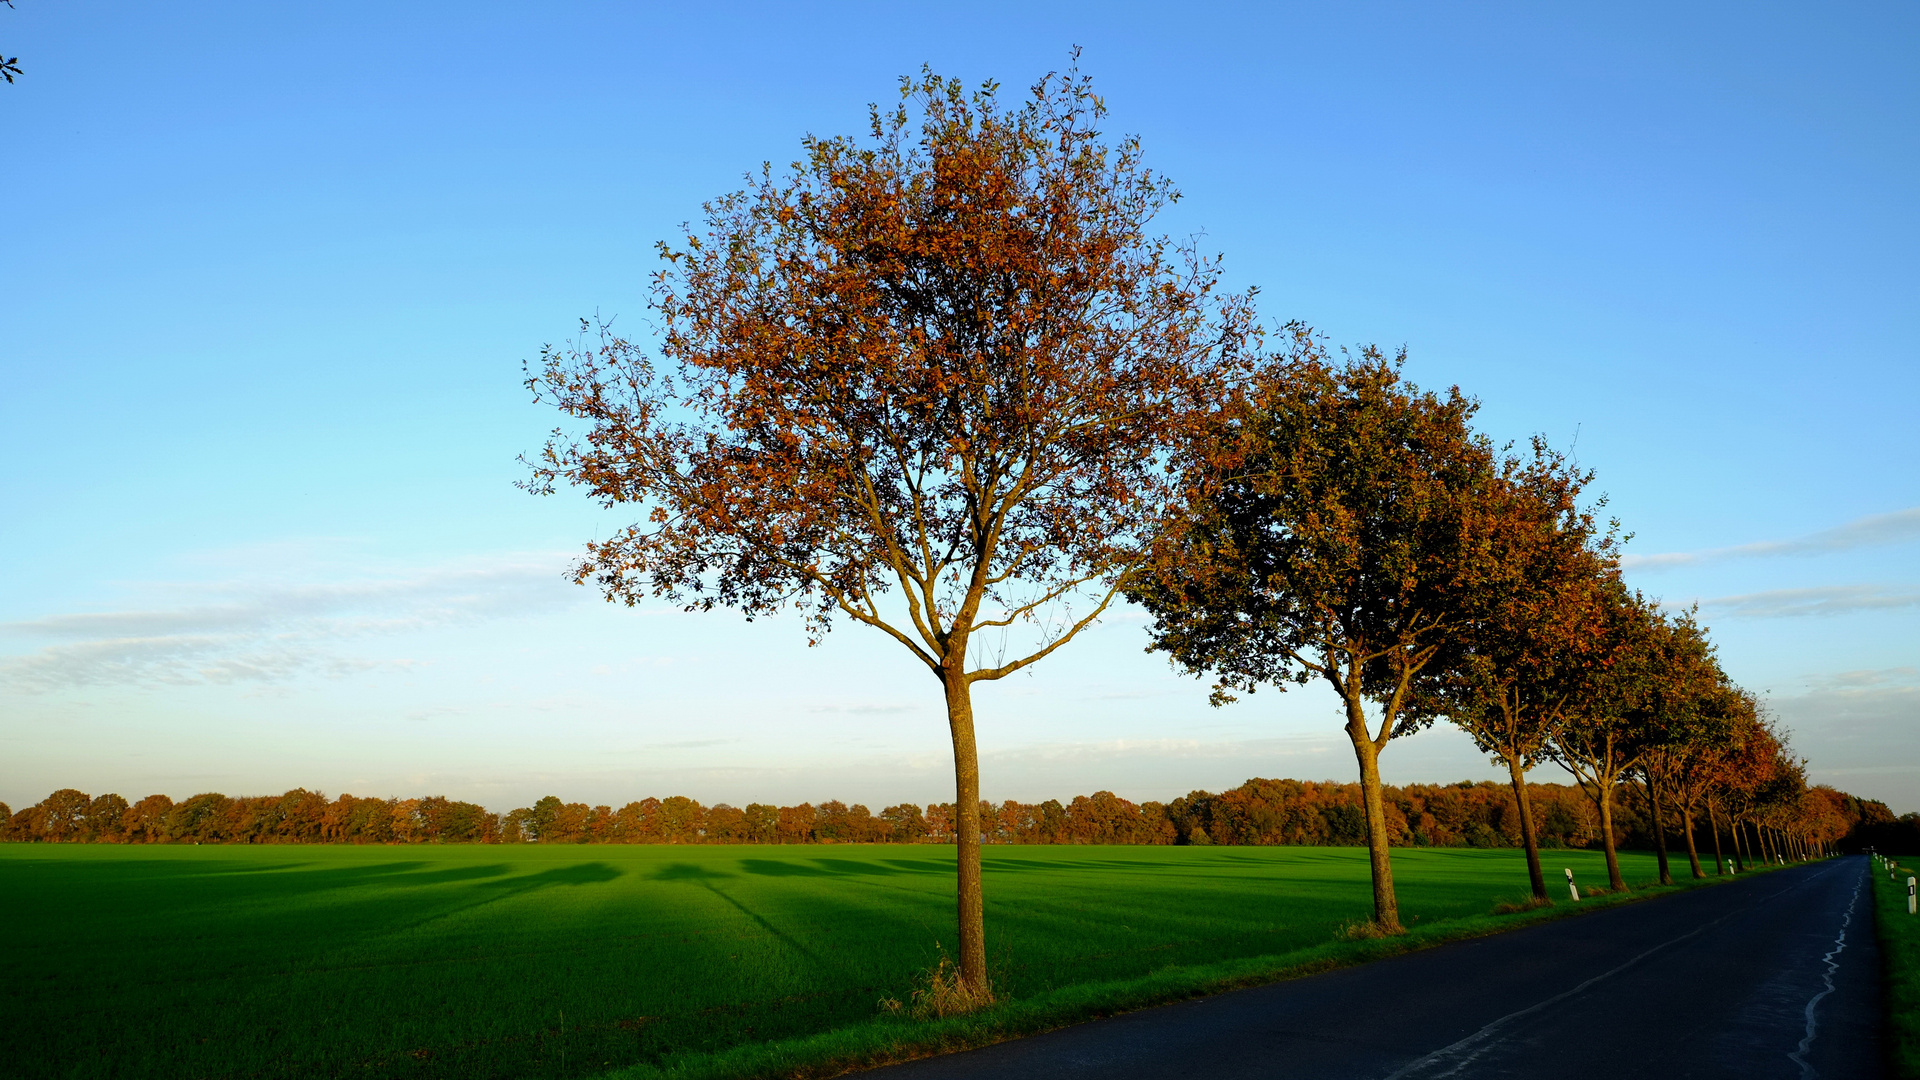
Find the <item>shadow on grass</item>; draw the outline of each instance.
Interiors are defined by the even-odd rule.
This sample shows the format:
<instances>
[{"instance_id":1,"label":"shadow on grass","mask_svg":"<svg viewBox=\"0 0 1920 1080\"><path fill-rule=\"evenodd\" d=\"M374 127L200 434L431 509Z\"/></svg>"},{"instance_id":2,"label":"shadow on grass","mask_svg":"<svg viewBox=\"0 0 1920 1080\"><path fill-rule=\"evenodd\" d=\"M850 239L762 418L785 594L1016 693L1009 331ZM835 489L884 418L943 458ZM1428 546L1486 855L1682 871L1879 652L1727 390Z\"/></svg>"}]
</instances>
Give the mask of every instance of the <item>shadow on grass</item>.
<instances>
[{"instance_id":1,"label":"shadow on grass","mask_svg":"<svg viewBox=\"0 0 1920 1080\"><path fill-rule=\"evenodd\" d=\"M419 860L398 860L354 866L324 866L309 862L279 861L265 864L229 859L185 861L169 859L94 860L42 864L36 868L85 887L88 882L147 891L149 902L158 902L169 892L182 899L200 900L216 894L225 901L240 896L263 900L286 899L341 890L359 890L370 886L384 888L412 888L469 883L494 883L512 873L510 866L501 863L446 867ZM528 876L544 884L568 884L610 879L619 872L596 862L591 870L575 867Z\"/></svg>"},{"instance_id":2,"label":"shadow on grass","mask_svg":"<svg viewBox=\"0 0 1920 1080\"><path fill-rule=\"evenodd\" d=\"M956 869L952 861L896 859L863 860L843 858L813 857L804 862L773 859L744 858L739 861L744 872L757 876L781 878L792 877L832 877L855 876L878 877L918 874L932 874L951 876Z\"/></svg>"},{"instance_id":3,"label":"shadow on grass","mask_svg":"<svg viewBox=\"0 0 1920 1080\"><path fill-rule=\"evenodd\" d=\"M621 876L623 872L602 862L590 862L507 878L493 878L475 883L473 888L481 894L479 899L464 903L457 903L403 925L403 929L412 930L446 919L476 912L495 904L554 887L576 887L609 883Z\"/></svg>"},{"instance_id":4,"label":"shadow on grass","mask_svg":"<svg viewBox=\"0 0 1920 1080\"><path fill-rule=\"evenodd\" d=\"M667 865L650 876L650 880L677 882L732 878L733 874L692 863L680 862Z\"/></svg>"}]
</instances>

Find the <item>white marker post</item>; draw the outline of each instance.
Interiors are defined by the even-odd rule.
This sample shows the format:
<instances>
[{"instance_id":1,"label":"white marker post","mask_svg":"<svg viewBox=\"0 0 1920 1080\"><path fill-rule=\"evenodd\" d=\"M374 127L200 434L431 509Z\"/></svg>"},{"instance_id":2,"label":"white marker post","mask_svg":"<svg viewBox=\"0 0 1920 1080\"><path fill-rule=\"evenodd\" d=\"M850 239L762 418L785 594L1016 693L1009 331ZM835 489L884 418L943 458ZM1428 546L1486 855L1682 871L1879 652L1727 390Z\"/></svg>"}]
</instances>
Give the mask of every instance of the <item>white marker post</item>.
<instances>
[{"instance_id":1,"label":"white marker post","mask_svg":"<svg viewBox=\"0 0 1920 1080\"><path fill-rule=\"evenodd\" d=\"M1574 875L1570 868L1565 868L1564 871L1571 895L1573 901L1577 902L1581 899L1578 888L1574 881Z\"/></svg>"},{"instance_id":2,"label":"white marker post","mask_svg":"<svg viewBox=\"0 0 1920 1080\"><path fill-rule=\"evenodd\" d=\"M1911 875L1908 879L1908 907L1910 916L1916 914L1916 878Z\"/></svg>"}]
</instances>

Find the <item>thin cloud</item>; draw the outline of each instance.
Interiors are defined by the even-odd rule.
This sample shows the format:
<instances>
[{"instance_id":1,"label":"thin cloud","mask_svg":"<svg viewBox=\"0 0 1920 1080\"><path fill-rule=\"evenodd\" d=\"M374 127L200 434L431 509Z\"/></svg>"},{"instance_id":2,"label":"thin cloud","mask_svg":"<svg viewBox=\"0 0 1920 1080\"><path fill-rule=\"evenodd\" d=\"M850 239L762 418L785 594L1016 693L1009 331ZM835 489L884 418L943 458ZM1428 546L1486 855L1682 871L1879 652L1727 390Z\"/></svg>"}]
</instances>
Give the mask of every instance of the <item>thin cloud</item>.
<instances>
[{"instance_id":1,"label":"thin cloud","mask_svg":"<svg viewBox=\"0 0 1920 1080\"><path fill-rule=\"evenodd\" d=\"M1920 607L1920 589L1902 586L1858 585L1775 590L1713 599L1702 602L1702 609L1735 617L1768 618L1847 614L1865 611L1881 611Z\"/></svg>"},{"instance_id":2,"label":"thin cloud","mask_svg":"<svg viewBox=\"0 0 1920 1080\"><path fill-rule=\"evenodd\" d=\"M920 711L922 706L905 704L858 704L856 705L828 705L814 706L808 709L809 713L828 714L844 714L860 716L879 716L900 715Z\"/></svg>"},{"instance_id":3,"label":"thin cloud","mask_svg":"<svg viewBox=\"0 0 1920 1080\"><path fill-rule=\"evenodd\" d=\"M1320 756L1338 751L1343 746L1335 736L1309 736L1305 737L1255 739L1217 742L1194 739L1123 739L1032 744L984 753L983 759L1000 763L1015 762L1103 761L1124 758L1169 759L1232 759L1265 755L1293 755Z\"/></svg>"},{"instance_id":4,"label":"thin cloud","mask_svg":"<svg viewBox=\"0 0 1920 1080\"><path fill-rule=\"evenodd\" d=\"M1865 547L1889 545L1920 540L1920 506L1891 513L1864 517L1837 527L1789 540L1760 542L1698 551L1622 556L1622 566L1635 570L1655 570L1739 558L1819 555Z\"/></svg>"},{"instance_id":5,"label":"thin cloud","mask_svg":"<svg viewBox=\"0 0 1920 1080\"><path fill-rule=\"evenodd\" d=\"M1920 670L1911 665L1879 669L1862 669L1810 676L1807 683L1812 691L1844 694L1876 691L1887 688L1911 689L1916 684L1920 684Z\"/></svg>"},{"instance_id":6,"label":"thin cloud","mask_svg":"<svg viewBox=\"0 0 1920 1080\"><path fill-rule=\"evenodd\" d=\"M0 634L41 644L37 650L0 659L0 679L15 689L40 692L85 686L280 683L306 675L340 678L383 667L407 667L412 661L371 661L335 655L334 648L346 641L432 627L531 614L582 601L584 592L566 583L561 560L521 558L480 565L430 568L408 575L333 584L300 584L228 582L203 585L166 584L156 591L191 595L197 602L120 611L68 613L0 624Z\"/></svg>"}]
</instances>

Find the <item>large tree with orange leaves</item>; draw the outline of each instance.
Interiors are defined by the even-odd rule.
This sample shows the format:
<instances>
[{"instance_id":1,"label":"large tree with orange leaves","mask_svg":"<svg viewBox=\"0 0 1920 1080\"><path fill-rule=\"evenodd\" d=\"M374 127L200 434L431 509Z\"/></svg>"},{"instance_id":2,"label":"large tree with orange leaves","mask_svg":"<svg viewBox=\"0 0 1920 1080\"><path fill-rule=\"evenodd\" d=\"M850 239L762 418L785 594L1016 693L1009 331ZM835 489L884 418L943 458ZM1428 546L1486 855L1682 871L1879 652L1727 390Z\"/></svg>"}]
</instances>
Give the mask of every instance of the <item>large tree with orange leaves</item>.
<instances>
[{"instance_id":1,"label":"large tree with orange leaves","mask_svg":"<svg viewBox=\"0 0 1920 1080\"><path fill-rule=\"evenodd\" d=\"M1024 104L1006 109L992 83L973 92L931 73L903 82L897 107L872 110L870 138L807 138L803 159L784 172L763 167L747 188L706 204L703 227L659 249L665 263L652 285L659 362L638 342L611 334L545 352L527 386L586 429L558 430L534 465L534 491L575 483L607 507L634 505L638 522L590 546L575 575L630 605L651 594L692 610L735 608L750 617L798 607L813 639L843 618L887 634L941 686L955 756L961 981L976 999L989 994L981 912L979 787L971 687L1022 670L1071 640L1103 614L1186 501L1189 440L1243 379L1256 324L1247 297L1222 293L1216 262L1147 230L1177 191L1144 166L1138 141L1101 136L1102 103L1074 71L1040 81ZM1004 632L1024 635L1000 652Z\"/></svg>"}]
</instances>

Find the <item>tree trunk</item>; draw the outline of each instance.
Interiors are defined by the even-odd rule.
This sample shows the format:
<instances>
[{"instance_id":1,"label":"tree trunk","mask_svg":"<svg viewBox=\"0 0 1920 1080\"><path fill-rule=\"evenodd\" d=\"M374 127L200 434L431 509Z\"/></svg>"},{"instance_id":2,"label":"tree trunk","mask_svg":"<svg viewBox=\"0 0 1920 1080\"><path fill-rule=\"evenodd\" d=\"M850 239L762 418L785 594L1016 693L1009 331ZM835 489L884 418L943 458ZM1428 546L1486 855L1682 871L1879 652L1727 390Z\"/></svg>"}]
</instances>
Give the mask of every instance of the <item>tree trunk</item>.
<instances>
[{"instance_id":1,"label":"tree trunk","mask_svg":"<svg viewBox=\"0 0 1920 1080\"><path fill-rule=\"evenodd\" d=\"M990 993L986 963L981 872L981 828L978 759L970 697L970 684L961 670L949 670L945 679L946 700L954 751L956 794L954 807L957 854L957 904L961 979L973 997L984 1004ZM960 661L964 664L965 654L961 649Z\"/></svg>"},{"instance_id":2,"label":"tree trunk","mask_svg":"<svg viewBox=\"0 0 1920 1080\"><path fill-rule=\"evenodd\" d=\"M1377 764L1378 750L1370 736L1364 711L1359 700L1349 699L1347 703L1349 732L1358 760L1368 833L1374 904L1374 921L1385 933L1401 933L1389 854L1382 790Z\"/></svg>"},{"instance_id":3,"label":"tree trunk","mask_svg":"<svg viewBox=\"0 0 1920 1080\"><path fill-rule=\"evenodd\" d=\"M1507 761L1520 819L1522 836L1531 888L1534 898L1542 900L1548 899L1539 852L1536 831L1524 774L1519 765L1517 757L1509 756Z\"/></svg>"},{"instance_id":4,"label":"tree trunk","mask_svg":"<svg viewBox=\"0 0 1920 1080\"><path fill-rule=\"evenodd\" d=\"M1701 867L1694 832L1694 815L1691 803L1680 806L1684 835L1692 878L1697 880L1705 877Z\"/></svg>"},{"instance_id":5,"label":"tree trunk","mask_svg":"<svg viewBox=\"0 0 1920 1080\"><path fill-rule=\"evenodd\" d=\"M1659 787L1652 773L1648 772L1643 774L1647 793L1651 828L1656 849L1659 885L1673 885L1664 833L1664 817L1659 797Z\"/></svg>"},{"instance_id":6,"label":"tree trunk","mask_svg":"<svg viewBox=\"0 0 1920 1080\"><path fill-rule=\"evenodd\" d=\"M1717 816L1712 799L1709 795L1706 802L1709 815L1710 829L1712 835L1717 876L1724 876L1727 872L1727 866L1721 844L1717 821Z\"/></svg>"},{"instance_id":7,"label":"tree trunk","mask_svg":"<svg viewBox=\"0 0 1920 1080\"><path fill-rule=\"evenodd\" d=\"M1734 847L1736 869L1740 872L1745 872L1752 866L1752 861L1748 854L1739 819L1730 814L1730 834Z\"/></svg>"},{"instance_id":8,"label":"tree trunk","mask_svg":"<svg viewBox=\"0 0 1920 1080\"><path fill-rule=\"evenodd\" d=\"M1601 786L1601 796L1598 800L1605 860L1609 878L1609 888L1615 891L1625 891L1626 887L1620 871L1613 828L1612 811L1613 784L1604 781Z\"/></svg>"}]
</instances>

